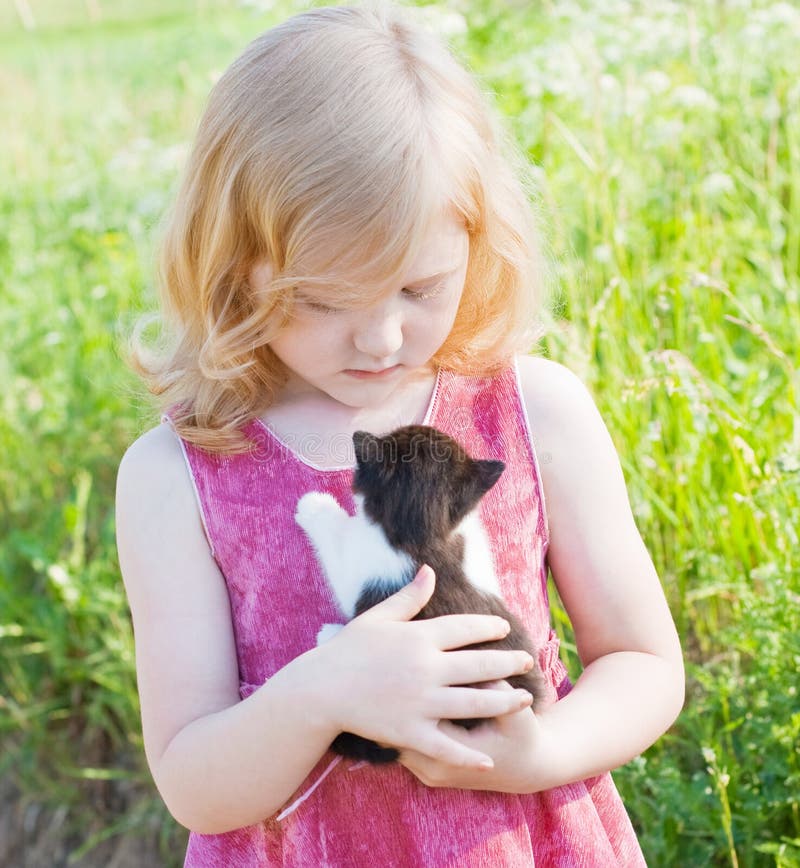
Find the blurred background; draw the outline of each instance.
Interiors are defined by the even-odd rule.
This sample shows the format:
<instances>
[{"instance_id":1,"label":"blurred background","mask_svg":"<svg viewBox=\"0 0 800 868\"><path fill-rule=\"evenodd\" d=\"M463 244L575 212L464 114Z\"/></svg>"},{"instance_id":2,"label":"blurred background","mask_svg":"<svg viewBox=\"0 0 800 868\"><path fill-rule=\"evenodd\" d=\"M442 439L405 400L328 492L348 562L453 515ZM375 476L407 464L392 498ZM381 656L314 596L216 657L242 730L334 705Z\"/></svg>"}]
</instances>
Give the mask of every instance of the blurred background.
<instances>
[{"instance_id":1,"label":"blurred background","mask_svg":"<svg viewBox=\"0 0 800 868\"><path fill-rule=\"evenodd\" d=\"M798 409L800 302L800 13L797 4L762 0L501 2L497 0L453 0L420 7L419 15L446 38L494 96L520 146L534 165L535 198L552 262L553 309L543 351L578 372L595 396L621 456L637 522L660 573L687 652L688 690L685 711L667 736L615 775L651 866L799 866L800 858L798 669L800 665L800 427ZM132 632L114 546L113 496L116 468L127 444L158 421L152 405L122 360L121 346L138 314L155 306L152 250L209 87L252 37L309 3L214 0L9 0L0 7L0 624L0 866L178 866L187 837L161 806L144 763L136 692ZM555 616L570 671L579 671L568 625L556 605Z\"/></svg>"}]
</instances>

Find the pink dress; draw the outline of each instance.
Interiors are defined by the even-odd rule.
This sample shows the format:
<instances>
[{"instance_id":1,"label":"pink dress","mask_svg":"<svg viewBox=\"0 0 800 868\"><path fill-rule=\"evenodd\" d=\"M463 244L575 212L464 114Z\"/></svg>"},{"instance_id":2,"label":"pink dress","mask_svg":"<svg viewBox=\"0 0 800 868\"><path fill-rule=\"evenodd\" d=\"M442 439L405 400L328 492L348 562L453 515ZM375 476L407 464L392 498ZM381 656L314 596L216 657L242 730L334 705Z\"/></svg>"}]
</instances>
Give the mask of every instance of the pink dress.
<instances>
[{"instance_id":1,"label":"pink dress","mask_svg":"<svg viewBox=\"0 0 800 868\"><path fill-rule=\"evenodd\" d=\"M326 753L280 813L254 825L221 835L191 834L185 864L194 868L248 868L254 866L373 868L540 866L603 868L645 865L638 841L609 774L539 793L521 795L426 787L401 765L372 766ZM212 552L226 581L231 604L243 700L296 656L314 646L320 626L344 620L308 543L293 517L298 499L310 490L328 491L352 512L351 469L317 469L298 455L257 419L244 430L257 446L251 454L221 457L182 442ZM497 575L506 604L521 620L540 649L539 660L549 687L549 701L556 701L572 688L558 654L558 640L551 629L546 585L548 532L539 470L515 369L491 378L462 377L440 370L425 421L457 438L475 458L500 458L508 465L499 482L481 501L481 517L490 539Z\"/></svg>"}]
</instances>

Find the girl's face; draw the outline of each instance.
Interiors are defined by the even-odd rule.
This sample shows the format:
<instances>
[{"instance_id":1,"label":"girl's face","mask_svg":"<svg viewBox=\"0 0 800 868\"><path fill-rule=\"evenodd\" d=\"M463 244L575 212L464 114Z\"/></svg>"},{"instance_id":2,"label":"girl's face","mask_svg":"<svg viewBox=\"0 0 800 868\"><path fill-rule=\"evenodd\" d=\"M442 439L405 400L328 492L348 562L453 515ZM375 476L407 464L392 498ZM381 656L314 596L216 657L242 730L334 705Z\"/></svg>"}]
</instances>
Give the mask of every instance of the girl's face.
<instances>
[{"instance_id":1,"label":"girl's face","mask_svg":"<svg viewBox=\"0 0 800 868\"><path fill-rule=\"evenodd\" d=\"M463 291L469 254L469 238L463 223L451 216L445 216L433 224L428 240L404 281L365 309L337 310L297 299L291 320L271 343L271 348L291 373L286 389L293 395L311 391L320 393L343 405L355 408L376 407L404 382L427 367L430 360L448 336L454 322ZM257 285L266 275L255 268L251 279Z\"/></svg>"}]
</instances>

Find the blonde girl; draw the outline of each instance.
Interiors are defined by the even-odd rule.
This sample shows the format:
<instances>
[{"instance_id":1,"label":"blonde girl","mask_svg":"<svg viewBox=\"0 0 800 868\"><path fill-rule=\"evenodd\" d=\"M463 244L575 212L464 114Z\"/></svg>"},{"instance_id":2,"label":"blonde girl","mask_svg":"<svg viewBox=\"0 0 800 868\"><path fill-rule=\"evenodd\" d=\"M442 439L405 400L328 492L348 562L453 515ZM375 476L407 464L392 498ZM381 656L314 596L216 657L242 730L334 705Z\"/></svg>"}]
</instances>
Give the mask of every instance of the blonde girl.
<instances>
[{"instance_id":1,"label":"blonde girl","mask_svg":"<svg viewBox=\"0 0 800 868\"><path fill-rule=\"evenodd\" d=\"M192 866L583 866L644 865L635 834L608 773L652 744L674 720L683 702L683 668L678 640L655 570L635 527L614 446L587 390L564 366L526 355L536 337L543 267L523 180L524 169L476 83L450 53L395 6L374 5L308 10L261 35L226 71L211 94L162 243L160 287L172 341L158 354L137 349L134 362L165 409L163 422L132 444L119 467L117 513L119 556L133 619L145 750L155 782L171 814L191 831L186 864ZM522 651L464 650L465 646L504 636L508 625L499 618L466 614L412 622L436 586L431 569L317 647L320 626L345 620L293 515L301 495L323 490L353 511L351 434L358 428L380 433L414 422L434 425L457 438L474 456L503 459L507 471L481 504L480 515L503 597L534 638L537 661ZM583 671L573 688L560 661L547 603L548 570L572 620ZM399 762L374 767L333 756L328 745L343 730L399 748ZM545 707L533 714L530 696L503 681L535 664L543 670L549 692ZM478 716L487 723L468 732L448 721Z\"/></svg>"}]
</instances>

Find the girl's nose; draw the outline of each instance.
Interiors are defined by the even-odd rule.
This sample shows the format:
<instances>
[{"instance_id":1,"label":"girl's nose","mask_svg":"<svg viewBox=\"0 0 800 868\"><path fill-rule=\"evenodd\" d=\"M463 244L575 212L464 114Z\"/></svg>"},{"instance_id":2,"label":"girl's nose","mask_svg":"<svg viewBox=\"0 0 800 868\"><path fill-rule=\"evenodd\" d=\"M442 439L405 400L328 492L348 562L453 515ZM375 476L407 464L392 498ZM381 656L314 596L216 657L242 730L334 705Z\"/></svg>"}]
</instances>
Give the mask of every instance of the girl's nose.
<instances>
[{"instance_id":1,"label":"girl's nose","mask_svg":"<svg viewBox=\"0 0 800 868\"><path fill-rule=\"evenodd\" d=\"M357 350L367 356L381 360L388 359L400 349L403 343L403 330L402 317L399 311L384 309L364 312L362 321L354 333L354 343Z\"/></svg>"}]
</instances>

